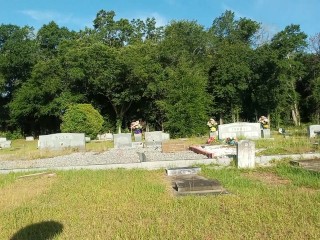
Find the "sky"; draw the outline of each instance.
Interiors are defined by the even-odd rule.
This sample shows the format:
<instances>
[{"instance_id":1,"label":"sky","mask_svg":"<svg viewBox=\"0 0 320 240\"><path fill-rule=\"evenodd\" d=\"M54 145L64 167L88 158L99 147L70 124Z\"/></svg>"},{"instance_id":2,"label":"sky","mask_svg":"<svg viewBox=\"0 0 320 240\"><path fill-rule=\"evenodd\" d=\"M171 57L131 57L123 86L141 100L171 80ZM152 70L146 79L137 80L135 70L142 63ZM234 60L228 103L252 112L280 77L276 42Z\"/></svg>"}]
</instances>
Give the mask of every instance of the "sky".
<instances>
[{"instance_id":1,"label":"sky","mask_svg":"<svg viewBox=\"0 0 320 240\"><path fill-rule=\"evenodd\" d=\"M291 24L299 24L301 31L305 32L308 36L314 36L320 32L320 0L0 0L0 24L14 24L22 27L27 25L38 29L52 21L56 23L61 27L66 27L70 30L78 31L87 27L92 28L94 20L98 11L103 10L109 11L113 10L116 14L115 21L124 18L129 20L136 19L140 19L144 20L148 17L155 17L158 26L167 24L174 20L185 20L196 21L207 29L211 26L214 19L222 15L226 10L230 10L235 13L235 19L246 18L262 23L263 29L272 35L282 30L287 26Z\"/></svg>"}]
</instances>

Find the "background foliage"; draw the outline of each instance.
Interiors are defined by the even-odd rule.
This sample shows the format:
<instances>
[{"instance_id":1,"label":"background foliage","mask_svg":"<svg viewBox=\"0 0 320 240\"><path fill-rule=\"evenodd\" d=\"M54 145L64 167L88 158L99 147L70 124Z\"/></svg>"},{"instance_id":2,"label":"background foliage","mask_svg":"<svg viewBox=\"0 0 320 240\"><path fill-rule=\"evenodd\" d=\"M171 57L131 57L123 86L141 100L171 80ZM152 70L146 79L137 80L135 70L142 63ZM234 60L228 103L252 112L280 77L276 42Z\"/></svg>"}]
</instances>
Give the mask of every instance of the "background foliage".
<instances>
[{"instance_id":1,"label":"background foliage","mask_svg":"<svg viewBox=\"0 0 320 240\"><path fill-rule=\"evenodd\" d=\"M104 122L103 118L98 111L93 108L91 104L77 104L69 107L62 117L61 132L81 133L85 133L87 137L88 136L94 139L101 130Z\"/></svg>"},{"instance_id":2,"label":"background foliage","mask_svg":"<svg viewBox=\"0 0 320 240\"><path fill-rule=\"evenodd\" d=\"M70 104L90 104L99 111L105 120L103 131L117 131L128 129L132 121L139 119L145 123L146 128L169 131L173 136L187 136L203 134L207 131L206 123L211 116L222 122L246 121L256 122L261 115L269 116L273 128L285 125L299 125L303 123L320 123L320 89L319 85L320 73L320 33L309 37L301 30L299 25L292 24L270 37L263 30L258 22L245 18L236 19L234 13L228 10L213 20L212 25L207 30L195 21L173 21L165 26L158 27L155 18L139 19L116 19L116 12L101 10L97 14L92 27L75 32L59 26L54 21L44 25L37 31L28 26L0 25L0 131L36 136L60 131L61 119Z\"/></svg>"}]
</instances>

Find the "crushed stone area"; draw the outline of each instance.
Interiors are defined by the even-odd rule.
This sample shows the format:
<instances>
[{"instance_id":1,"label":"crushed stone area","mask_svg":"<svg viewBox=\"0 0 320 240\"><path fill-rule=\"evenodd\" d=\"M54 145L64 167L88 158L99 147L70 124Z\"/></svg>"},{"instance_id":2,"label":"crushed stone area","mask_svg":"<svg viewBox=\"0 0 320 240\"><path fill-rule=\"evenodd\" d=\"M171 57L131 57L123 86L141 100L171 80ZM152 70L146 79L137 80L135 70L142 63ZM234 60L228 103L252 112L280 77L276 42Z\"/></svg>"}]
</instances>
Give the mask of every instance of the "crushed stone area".
<instances>
[{"instance_id":1,"label":"crushed stone area","mask_svg":"<svg viewBox=\"0 0 320 240\"><path fill-rule=\"evenodd\" d=\"M163 161L186 160L190 160L207 159L207 157L201 154L197 154L191 151L187 151L172 153L162 153L161 151L153 149L144 148L131 149L111 149L107 151L101 153L93 152L80 152L74 153L67 155L54 157L50 158L30 160L1 161L0 162L0 169L10 170L11 169L45 168L63 167L72 166L80 166L99 165L114 164L137 163L141 162L139 156L139 152L144 153L146 157L146 161Z\"/></svg>"}]
</instances>

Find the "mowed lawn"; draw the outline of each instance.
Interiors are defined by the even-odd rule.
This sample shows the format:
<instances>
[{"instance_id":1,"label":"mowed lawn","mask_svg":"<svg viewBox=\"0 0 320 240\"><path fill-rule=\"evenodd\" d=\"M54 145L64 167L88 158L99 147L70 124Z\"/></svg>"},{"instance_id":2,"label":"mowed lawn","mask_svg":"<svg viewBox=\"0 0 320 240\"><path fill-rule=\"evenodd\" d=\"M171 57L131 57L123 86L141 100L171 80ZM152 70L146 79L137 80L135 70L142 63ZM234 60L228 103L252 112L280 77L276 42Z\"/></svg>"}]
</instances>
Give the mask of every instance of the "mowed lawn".
<instances>
[{"instance_id":1,"label":"mowed lawn","mask_svg":"<svg viewBox=\"0 0 320 240\"><path fill-rule=\"evenodd\" d=\"M175 197L172 193L171 184L166 175L164 170L148 171L144 170L118 170L96 171L85 170L77 171L58 171L54 177L42 176L23 178L17 178L27 173L20 173L5 175L0 175L0 239L320 239L320 174L294 168L286 164L281 164L275 167L252 170L240 170L233 168L216 170L211 166L202 166L202 175L219 181L231 194L212 196L193 196Z\"/></svg>"}]
</instances>

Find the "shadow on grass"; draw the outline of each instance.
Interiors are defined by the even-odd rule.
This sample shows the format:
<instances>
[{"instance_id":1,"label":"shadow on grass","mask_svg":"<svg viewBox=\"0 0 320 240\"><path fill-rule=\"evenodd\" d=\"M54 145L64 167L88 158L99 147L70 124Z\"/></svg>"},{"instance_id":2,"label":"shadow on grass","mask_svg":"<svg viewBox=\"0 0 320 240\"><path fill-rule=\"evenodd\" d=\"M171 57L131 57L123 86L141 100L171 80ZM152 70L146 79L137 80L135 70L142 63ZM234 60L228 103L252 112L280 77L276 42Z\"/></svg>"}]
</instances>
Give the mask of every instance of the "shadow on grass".
<instances>
[{"instance_id":1,"label":"shadow on grass","mask_svg":"<svg viewBox=\"0 0 320 240\"><path fill-rule=\"evenodd\" d=\"M63 226L61 223L54 221L46 221L42 222L29 225L21 229L10 238L10 240L36 240L34 239L41 240L48 240L52 239L60 234L63 230Z\"/></svg>"}]
</instances>

